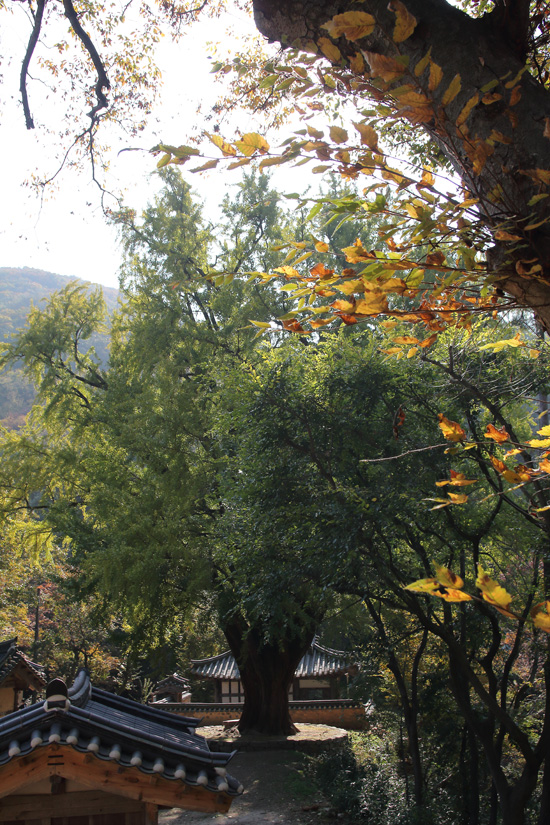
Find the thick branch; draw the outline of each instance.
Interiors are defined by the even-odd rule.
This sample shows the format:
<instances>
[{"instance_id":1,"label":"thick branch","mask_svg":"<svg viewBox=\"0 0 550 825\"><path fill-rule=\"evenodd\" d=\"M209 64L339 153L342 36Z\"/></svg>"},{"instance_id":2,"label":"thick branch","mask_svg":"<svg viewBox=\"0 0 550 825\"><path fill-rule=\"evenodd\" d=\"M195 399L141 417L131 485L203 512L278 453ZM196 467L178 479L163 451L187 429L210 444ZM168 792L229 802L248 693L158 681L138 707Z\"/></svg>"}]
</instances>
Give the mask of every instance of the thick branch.
<instances>
[{"instance_id":1,"label":"thick branch","mask_svg":"<svg viewBox=\"0 0 550 825\"><path fill-rule=\"evenodd\" d=\"M37 0L37 8L34 20L34 24L22 65L20 76L20 89L26 124L26 129L34 129L34 122L30 110L26 85L28 70L33 53L39 38L41 29L45 4L45 0Z\"/></svg>"},{"instance_id":2,"label":"thick branch","mask_svg":"<svg viewBox=\"0 0 550 825\"><path fill-rule=\"evenodd\" d=\"M110 83L103 63L90 37L84 30L79 22L78 17L71 0L63 0L65 14L70 23L73 30L88 53L96 71L97 75L97 81L95 87L95 91L97 103L88 114L94 124L98 111L108 107L108 101L102 89L110 89Z\"/></svg>"}]
</instances>

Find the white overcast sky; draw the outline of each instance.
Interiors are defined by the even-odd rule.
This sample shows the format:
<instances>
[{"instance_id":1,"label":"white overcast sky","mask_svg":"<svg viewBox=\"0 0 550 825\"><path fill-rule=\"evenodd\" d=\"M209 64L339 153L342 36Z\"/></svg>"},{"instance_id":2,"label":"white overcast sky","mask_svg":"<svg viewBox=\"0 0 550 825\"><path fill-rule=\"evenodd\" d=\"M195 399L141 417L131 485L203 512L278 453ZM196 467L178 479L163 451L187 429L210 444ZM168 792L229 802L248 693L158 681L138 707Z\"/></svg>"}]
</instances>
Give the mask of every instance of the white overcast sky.
<instances>
[{"instance_id":1,"label":"white overcast sky","mask_svg":"<svg viewBox=\"0 0 550 825\"><path fill-rule=\"evenodd\" d=\"M58 192L42 204L23 182L35 165L43 172L48 170L48 144L37 131L26 131L18 92L20 63L14 60L12 66L3 66L3 90L4 100L0 133L0 156L2 160L2 196L0 200L0 266L37 268L68 276L74 276L115 287L120 258L115 231L105 223L99 204L97 189L86 172L79 175L68 173L63 175ZM178 44L173 44L166 38L161 47L158 58L164 81L159 104L151 120L151 131L137 140L131 140L129 145L148 148L160 140L178 144L186 141L188 125L193 122L198 100L207 105L214 102L220 90L210 73L212 61L208 59L207 42L213 40L220 42L220 54L237 41L225 34L229 22L238 31L253 31L253 22L237 12L222 20L196 24ZM145 152L126 152L112 157L111 166L114 187L121 185L128 190L124 200L128 205L141 210L155 192L156 184L149 178L156 161ZM235 172L232 177L211 171L207 176L185 175L193 186L206 200L208 213L223 198L226 182L236 181ZM10 50L24 54L25 34L16 27L10 34ZM258 125L244 122L240 125L243 132ZM6 29L2 37L5 46Z\"/></svg>"}]
</instances>

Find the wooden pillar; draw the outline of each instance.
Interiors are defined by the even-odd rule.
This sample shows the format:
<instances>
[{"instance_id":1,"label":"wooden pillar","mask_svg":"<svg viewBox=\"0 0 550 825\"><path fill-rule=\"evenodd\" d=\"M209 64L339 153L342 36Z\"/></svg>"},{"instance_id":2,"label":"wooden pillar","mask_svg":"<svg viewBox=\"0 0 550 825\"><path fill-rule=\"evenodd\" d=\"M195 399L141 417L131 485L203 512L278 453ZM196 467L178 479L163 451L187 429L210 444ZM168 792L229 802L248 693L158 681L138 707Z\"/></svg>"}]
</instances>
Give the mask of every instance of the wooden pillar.
<instances>
[{"instance_id":1,"label":"wooden pillar","mask_svg":"<svg viewBox=\"0 0 550 825\"><path fill-rule=\"evenodd\" d=\"M144 825L158 825L158 806L152 803L146 803L145 808L145 812Z\"/></svg>"}]
</instances>

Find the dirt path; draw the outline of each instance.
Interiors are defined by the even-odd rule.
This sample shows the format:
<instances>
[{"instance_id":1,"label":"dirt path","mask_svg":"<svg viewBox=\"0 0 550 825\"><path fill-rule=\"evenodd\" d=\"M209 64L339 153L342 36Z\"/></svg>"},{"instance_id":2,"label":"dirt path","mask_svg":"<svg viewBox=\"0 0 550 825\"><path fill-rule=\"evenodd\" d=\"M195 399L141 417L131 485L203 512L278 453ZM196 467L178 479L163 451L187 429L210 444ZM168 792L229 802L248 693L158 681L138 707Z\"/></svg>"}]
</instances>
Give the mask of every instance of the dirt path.
<instances>
[{"instance_id":1,"label":"dirt path","mask_svg":"<svg viewBox=\"0 0 550 825\"><path fill-rule=\"evenodd\" d=\"M242 783L245 789L243 795L235 799L227 814L206 814L173 809L160 814L159 821L162 825L183 825L189 823L208 825L307 825L324 820L330 813L330 807L316 788L311 776L310 759L305 755L293 750L239 752L231 761L228 767L230 773Z\"/></svg>"}]
</instances>

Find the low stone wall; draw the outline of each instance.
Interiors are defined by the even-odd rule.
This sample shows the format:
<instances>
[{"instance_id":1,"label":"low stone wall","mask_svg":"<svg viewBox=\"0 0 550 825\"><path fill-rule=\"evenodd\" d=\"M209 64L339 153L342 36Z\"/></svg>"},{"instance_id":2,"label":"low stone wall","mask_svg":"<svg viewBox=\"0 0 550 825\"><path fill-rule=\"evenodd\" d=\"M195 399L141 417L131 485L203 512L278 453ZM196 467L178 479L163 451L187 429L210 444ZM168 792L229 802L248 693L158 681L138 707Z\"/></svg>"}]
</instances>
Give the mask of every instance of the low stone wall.
<instances>
[{"instance_id":1,"label":"low stone wall","mask_svg":"<svg viewBox=\"0 0 550 825\"><path fill-rule=\"evenodd\" d=\"M328 725L349 730L365 730L367 726L367 719L364 706L360 703L349 700L314 700L310 701L293 701L289 703L291 719L297 724L302 723ZM154 707L182 715L201 719L200 726L209 726L220 725L230 720L239 720L243 706L242 703L227 704L221 703L177 703L160 702L152 703Z\"/></svg>"}]
</instances>

